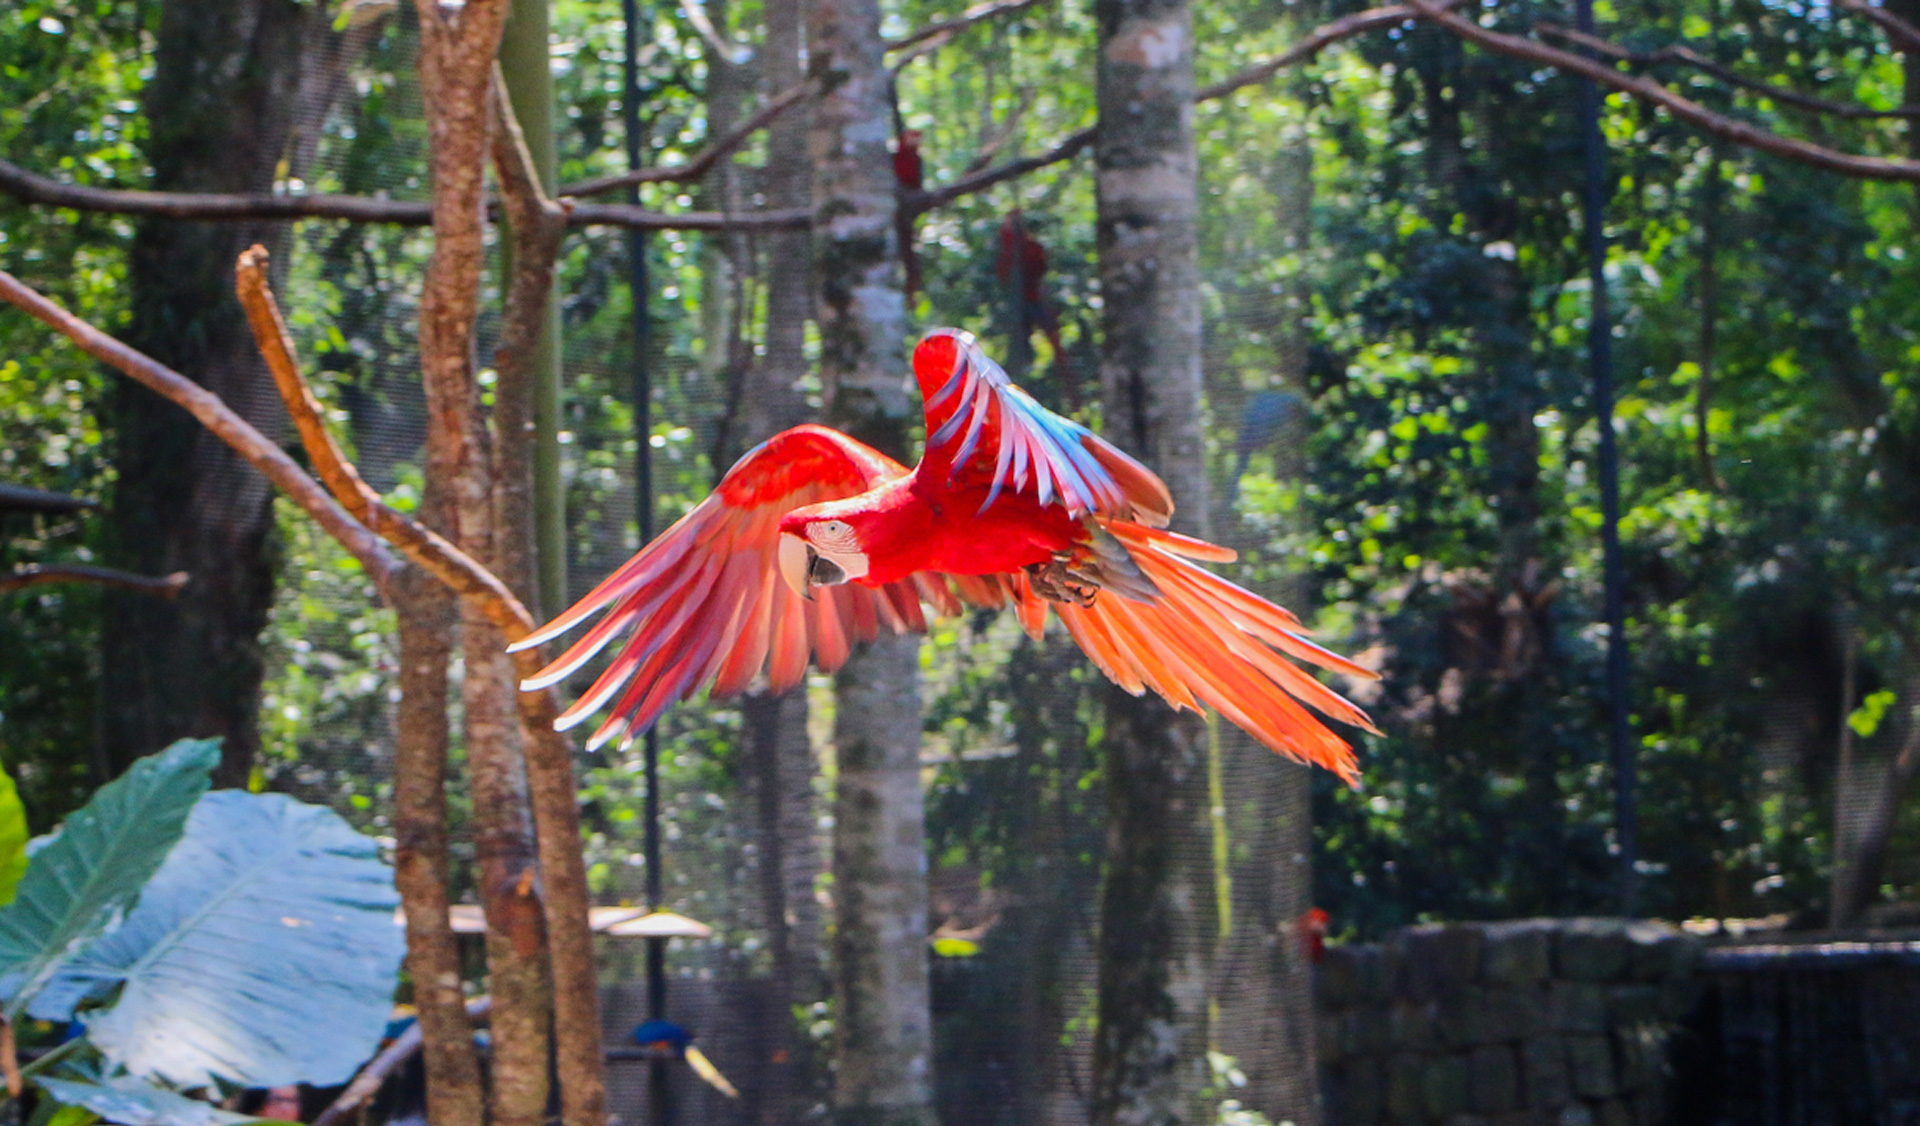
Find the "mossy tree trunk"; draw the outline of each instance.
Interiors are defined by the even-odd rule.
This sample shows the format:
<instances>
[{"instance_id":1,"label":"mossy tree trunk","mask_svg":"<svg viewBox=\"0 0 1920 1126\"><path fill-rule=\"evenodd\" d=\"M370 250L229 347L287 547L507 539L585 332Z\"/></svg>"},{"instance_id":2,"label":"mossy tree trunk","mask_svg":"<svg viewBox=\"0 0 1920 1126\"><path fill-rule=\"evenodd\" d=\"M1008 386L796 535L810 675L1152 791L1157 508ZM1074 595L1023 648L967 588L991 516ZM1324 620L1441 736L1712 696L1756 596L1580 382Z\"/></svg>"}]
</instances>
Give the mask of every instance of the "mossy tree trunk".
<instances>
[{"instance_id":1,"label":"mossy tree trunk","mask_svg":"<svg viewBox=\"0 0 1920 1126\"><path fill-rule=\"evenodd\" d=\"M771 970L766 1017L772 1058L765 1067L760 1122L775 1126L798 1120L811 1100L809 1046L793 1016L795 1007L826 998L827 989L822 952L823 930L814 888L825 863L816 830L815 761L808 733L808 701L803 688L779 696L753 695L742 706L757 811L761 896ZM814 301L808 231L779 231L765 236L766 321L763 352L745 373L738 417L739 448L743 449L808 419L812 413L800 385L809 372L803 344ZM770 208L806 207L811 198L807 102L784 112L769 128L768 158L761 185ZM765 94L771 97L802 80L805 3L766 4L761 77Z\"/></svg>"},{"instance_id":2,"label":"mossy tree trunk","mask_svg":"<svg viewBox=\"0 0 1920 1126\"><path fill-rule=\"evenodd\" d=\"M933 1123L927 929L927 881L919 755L918 639L884 638L855 656L839 674L835 737L838 773L834 799L834 1119L847 1126L922 1126ZM906 368L906 312L895 236L896 202L888 143L890 110L877 0L815 0L808 27L809 71L819 87L810 134L821 366L830 423L899 459L907 454L908 429L919 408Z\"/></svg>"}]
</instances>

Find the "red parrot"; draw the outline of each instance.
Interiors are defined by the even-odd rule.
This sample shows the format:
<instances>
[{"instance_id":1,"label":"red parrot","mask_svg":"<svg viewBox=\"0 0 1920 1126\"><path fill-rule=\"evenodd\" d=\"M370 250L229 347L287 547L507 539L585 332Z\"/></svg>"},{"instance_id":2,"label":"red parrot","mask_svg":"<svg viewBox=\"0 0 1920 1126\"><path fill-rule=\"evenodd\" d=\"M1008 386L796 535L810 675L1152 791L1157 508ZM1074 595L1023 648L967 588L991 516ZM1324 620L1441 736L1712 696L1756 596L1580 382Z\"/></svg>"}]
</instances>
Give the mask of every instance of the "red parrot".
<instances>
[{"instance_id":1,"label":"red parrot","mask_svg":"<svg viewBox=\"0 0 1920 1126\"><path fill-rule=\"evenodd\" d=\"M924 167L920 149L922 130L906 129L899 133L893 157L893 166L897 182L903 190L916 193L924 190ZM896 216L896 234L905 274L905 293L909 308L915 304L922 282L922 270L915 243L917 239L917 219L904 208L898 208Z\"/></svg>"},{"instance_id":2,"label":"red parrot","mask_svg":"<svg viewBox=\"0 0 1920 1126\"><path fill-rule=\"evenodd\" d=\"M1322 908L1312 907L1295 921L1295 929L1304 954L1309 962L1317 964L1324 959L1325 941L1330 925L1330 914Z\"/></svg>"},{"instance_id":3,"label":"red parrot","mask_svg":"<svg viewBox=\"0 0 1920 1126\"><path fill-rule=\"evenodd\" d=\"M1055 367L1071 391L1073 386L1067 356L1062 343L1059 321L1045 293L1045 278L1049 265L1048 252L1027 224L1021 211L1017 208L1004 219L999 231L999 250L996 263L996 275L1003 284L1017 288L1017 331L1025 338L1038 328L1049 341L1053 350Z\"/></svg>"},{"instance_id":4,"label":"red parrot","mask_svg":"<svg viewBox=\"0 0 1920 1126\"><path fill-rule=\"evenodd\" d=\"M762 677L775 694L800 683L810 656L825 671L840 668L854 643L927 628L922 603L941 613L1011 604L1027 632L1038 640L1051 611L1106 676L1137 696L1150 688L1179 710L1209 705L1274 751L1358 778L1351 749L1302 704L1349 725L1374 731L1363 712L1285 657L1357 677L1376 674L1311 642L1295 616L1199 566L1234 560L1234 551L1166 530L1174 506L1165 484L1147 468L1071 420L1049 412L1011 382L966 333L944 328L927 335L912 356L929 438L913 471L834 429L808 424L784 431L741 457L708 497L563 614L514 646L539 645L606 611L586 633L523 687L541 689L565 678L618 638L625 639L605 671L556 724L564 729L611 705L588 748L644 732L666 708L709 684L714 699L739 694Z\"/></svg>"}]
</instances>

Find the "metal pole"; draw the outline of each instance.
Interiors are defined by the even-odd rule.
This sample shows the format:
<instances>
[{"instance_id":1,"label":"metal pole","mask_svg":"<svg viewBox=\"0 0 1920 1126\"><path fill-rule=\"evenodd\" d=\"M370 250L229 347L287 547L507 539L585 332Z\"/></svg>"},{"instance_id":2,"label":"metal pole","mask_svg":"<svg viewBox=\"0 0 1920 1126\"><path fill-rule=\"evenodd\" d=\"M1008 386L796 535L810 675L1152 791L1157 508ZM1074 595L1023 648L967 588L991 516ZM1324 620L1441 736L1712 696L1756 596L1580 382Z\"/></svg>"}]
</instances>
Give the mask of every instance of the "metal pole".
<instances>
[{"instance_id":1,"label":"metal pole","mask_svg":"<svg viewBox=\"0 0 1920 1126\"><path fill-rule=\"evenodd\" d=\"M631 229L628 235L629 279L634 341L633 380L633 424L635 440L635 500L639 542L644 545L654 536L654 493L650 452L652 375L650 367L651 326L646 232ZM644 737L644 844L647 905L650 911L661 909L663 897L658 728L649 728ZM624 85L622 111L628 169L641 168L639 54L643 40L639 0L621 0L625 26ZM649 1019L664 1019L666 1006L665 939L647 938L646 943L647 1008ZM648 1066L652 1126L671 1126L675 1117L668 1084L668 1060L654 1057ZM628 186L628 203L639 204L639 186Z\"/></svg>"},{"instance_id":2,"label":"metal pole","mask_svg":"<svg viewBox=\"0 0 1920 1126\"><path fill-rule=\"evenodd\" d=\"M1618 454L1614 429L1614 393L1611 348L1611 322L1605 274L1605 144L1600 127L1600 94L1592 79L1580 79L1585 158L1584 215L1590 282L1589 347L1603 513L1602 523L1604 612L1608 628L1606 680L1610 718L1610 747L1614 773L1615 823L1619 865L1619 899L1622 915L1636 914L1639 885L1637 834L1637 766L1629 724L1628 654L1624 623L1624 594L1619 530L1620 510ZM1593 0L1576 0L1576 26L1584 35L1594 34Z\"/></svg>"}]
</instances>

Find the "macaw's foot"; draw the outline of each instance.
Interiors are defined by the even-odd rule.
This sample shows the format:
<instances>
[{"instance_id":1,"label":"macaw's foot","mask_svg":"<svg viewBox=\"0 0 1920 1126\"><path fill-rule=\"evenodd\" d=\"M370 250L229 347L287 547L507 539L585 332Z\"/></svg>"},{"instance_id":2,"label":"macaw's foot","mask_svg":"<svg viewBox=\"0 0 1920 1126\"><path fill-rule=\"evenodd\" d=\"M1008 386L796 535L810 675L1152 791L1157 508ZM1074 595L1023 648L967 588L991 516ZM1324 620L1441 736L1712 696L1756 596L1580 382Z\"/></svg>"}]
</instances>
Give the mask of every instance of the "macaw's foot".
<instances>
[{"instance_id":1,"label":"macaw's foot","mask_svg":"<svg viewBox=\"0 0 1920 1126\"><path fill-rule=\"evenodd\" d=\"M1068 559L1057 557L1045 563L1029 565L1025 569L1031 589L1039 596L1049 601L1087 607L1093 604L1100 588L1093 577L1070 567Z\"/></svg>"}]
</instances>

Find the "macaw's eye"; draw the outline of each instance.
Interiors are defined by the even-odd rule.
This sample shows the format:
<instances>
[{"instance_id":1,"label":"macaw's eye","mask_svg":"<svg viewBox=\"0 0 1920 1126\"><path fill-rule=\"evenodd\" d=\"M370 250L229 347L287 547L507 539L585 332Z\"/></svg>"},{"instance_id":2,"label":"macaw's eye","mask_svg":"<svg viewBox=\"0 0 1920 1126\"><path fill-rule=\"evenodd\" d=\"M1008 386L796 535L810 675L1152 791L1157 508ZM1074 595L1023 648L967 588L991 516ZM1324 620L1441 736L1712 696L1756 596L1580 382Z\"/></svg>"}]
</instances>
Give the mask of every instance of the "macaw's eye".
<instances>
[{"instance_id":1,"label":"macaw's eye","mask_svg":"<svg viewBox=\"0 0 1920 1126\"><path fill-rule=\"evenodd\" d=\"M808 529L808 537L812 542L829 551L859 551L859 546L854 531L847 522L837 519L829 519L812 523Z\"/></svg>"}]
</instances>

